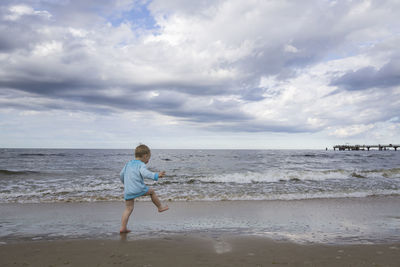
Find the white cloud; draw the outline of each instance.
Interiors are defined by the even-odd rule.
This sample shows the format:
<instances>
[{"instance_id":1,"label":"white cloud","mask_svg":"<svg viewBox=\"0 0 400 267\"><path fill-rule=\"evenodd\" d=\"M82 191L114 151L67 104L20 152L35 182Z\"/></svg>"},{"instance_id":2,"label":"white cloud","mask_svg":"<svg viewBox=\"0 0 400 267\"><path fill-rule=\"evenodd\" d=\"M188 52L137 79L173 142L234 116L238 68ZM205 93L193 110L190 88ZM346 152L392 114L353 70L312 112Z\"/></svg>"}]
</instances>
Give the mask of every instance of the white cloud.
<instances>
[{"instance_id":1,"label":"white cloud","mask_svg":"<svg viewBox=\"0 0 400 267\"><path fill-rule=\"evenodd\" d=\"M55 55L62 53L63 49L63 44L60 42L55 41L51 41L49 42L36 45L32 52L32 55L38 57L43 57Z\"/></svg>"},{"instance_id":2,"label":"white cloud","mask_svg":"<svg viewBox=\"0 0 400 267\"><path fill-rule=\"evenodd\" d=\"M284 46L284 51L290 53L296 53L300 51L295 47L292 45L288 44Z\"/></svg>"},{"instance_id":3,"label":"white cloud","mask_svg":"<svg viewBox=\"0 0 400 267\"><path fill-rule=\"evenodd\" d=\"M341 127L334 130L331 134L332 135L341 138L345 138L354 136L359 135L374 128L374 125L370 124L368 125L353 125L345 127Z\"/></svg>"},{"instance_id":4,"label":"white cloud","mask_svg":"<svg viewBox=\"0 0 400 267\"><path fill-rule=\"evenodd\" d=\"M33 15L42 17L48 19L50 19L52 16L48 11L44 10L35 10L30 6L24 4L11 6L8 9L8 14L4 15L4 19L6 20L15 21L26 15Z\"/></svg>"}]
</instances>

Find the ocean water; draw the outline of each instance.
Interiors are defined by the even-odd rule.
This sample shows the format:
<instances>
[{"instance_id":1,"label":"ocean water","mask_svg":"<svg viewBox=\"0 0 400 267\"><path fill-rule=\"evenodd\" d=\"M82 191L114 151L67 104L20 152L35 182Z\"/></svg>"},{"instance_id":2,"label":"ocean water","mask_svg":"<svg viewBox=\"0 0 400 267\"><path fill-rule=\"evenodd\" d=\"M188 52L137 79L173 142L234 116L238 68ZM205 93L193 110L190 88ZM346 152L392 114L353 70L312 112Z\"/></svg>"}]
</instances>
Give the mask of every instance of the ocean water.
<instances>
[{"instance_id":1,"label":"ocean water","mask_svg":"<svg viewBox=\"0 0 400 267\"><path fill-rule=\"evenodd\" d=\"M400 151L346 151L304 150L153 150L148 168L153 171L165 170L167 175L156 183L148 179L147 183L154 188L162 200L175 201L219 201L242 200L286 200L340 198L361 198L375 196L400 196ZM92 150L70 149L0 149L0 203L38 203L114 201L123 199L123 186L119 179L119 173L125 163L133 158L133 150ZM148 197L140 200L149 201Z\"/></svg>"}]
</instances>

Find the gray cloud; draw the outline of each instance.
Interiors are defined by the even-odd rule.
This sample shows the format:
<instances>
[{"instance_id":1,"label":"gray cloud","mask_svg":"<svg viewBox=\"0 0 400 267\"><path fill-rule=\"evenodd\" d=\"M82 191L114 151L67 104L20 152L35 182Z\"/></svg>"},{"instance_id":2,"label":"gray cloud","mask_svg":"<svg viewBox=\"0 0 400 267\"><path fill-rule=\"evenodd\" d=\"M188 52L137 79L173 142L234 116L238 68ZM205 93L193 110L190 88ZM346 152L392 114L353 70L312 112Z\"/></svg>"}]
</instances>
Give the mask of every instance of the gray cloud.
<instances>
[{"instance_id":1,"label":"gray cloud","mask_svg":"<svg viewBox=\"0 0 400 267\"><path fill-rule=\"evenodd\" d=\"M0 9L0 52L11 52L17 49L29 49L45 37L42 34L37 32L35 29L44 23L46 23L45 20L38 16L27 15L23 16L17 21L8 20L4 19L8 14L4 11L4 7Z\"/></svg>"},{"instance_id":2,"label":"gray cloud","mask_svg":"<svg viewBox=\"0 0 400 267\"><path fill-rule=\"evenodd\" d=\"M350 71L343 75L339 77L334 79L330 84L334 86L338 86L350 91L370 89L376 87L382 88L386 88L400 85L400 59L393 59L387 63L379 69L372 67L365 67L355 71Z\"/></svg>"},{"instance_id":3,"label":"gray cloud","mask_svg":"<svg viewBox=\"0 0 400 267\"><path fill-rule=\"evenodd\" d=\"M318 128L308 127L306 125L298 124L276 124L275 122L271 122L267 124L249 121L239 124L234 124L226 123L218 125L212 125L210 130L219 131L247 132L255 133L262 132L275 132L298 133L306 133L304 132L312 133L317 132L322 129Z\"/></svg>"}]
</instances>

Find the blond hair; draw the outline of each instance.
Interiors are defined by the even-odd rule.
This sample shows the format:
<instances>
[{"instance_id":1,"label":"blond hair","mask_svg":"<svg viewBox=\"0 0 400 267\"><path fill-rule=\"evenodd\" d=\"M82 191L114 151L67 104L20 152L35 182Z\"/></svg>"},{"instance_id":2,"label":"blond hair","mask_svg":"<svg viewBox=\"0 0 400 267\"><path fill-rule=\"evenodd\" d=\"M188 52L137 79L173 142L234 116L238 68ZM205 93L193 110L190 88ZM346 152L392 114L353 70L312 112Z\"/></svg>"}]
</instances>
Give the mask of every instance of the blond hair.
<instances>
[{"instance_id":1,"label":"blond hair","mask_svg":"<svg viewBox=\"0 0 400 267\"><path fill-rule=\"evenodd\" d=\"M137 158L141 158L145 155L150 155L151 152L150 151L149 147L143 144L142 144L138 146L137 146L135 150L135 157Z\"/></svg>"}]
</instances>

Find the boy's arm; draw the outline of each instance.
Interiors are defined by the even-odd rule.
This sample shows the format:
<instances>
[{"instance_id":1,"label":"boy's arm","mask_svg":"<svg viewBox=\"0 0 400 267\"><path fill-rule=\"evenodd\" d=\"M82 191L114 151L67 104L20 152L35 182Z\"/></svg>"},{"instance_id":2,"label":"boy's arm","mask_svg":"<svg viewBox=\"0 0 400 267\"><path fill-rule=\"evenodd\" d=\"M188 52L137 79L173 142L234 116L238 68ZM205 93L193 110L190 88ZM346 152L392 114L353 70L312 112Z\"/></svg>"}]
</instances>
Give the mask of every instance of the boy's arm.
<instances>
[{"instance_id":1,"label":"boy's arm","mask_svg":"<svg viewBox=\"0 0 400 267\"><path fill-rule=\"evenodd\" d=\"M144 164L143 164L140 169L140 172L143 178L151 179L157 181L158 181L159 175L158 173L155 173L148 170Z\"/></svg>"},{"instance_id":2,"label":"boy's arm","mask_svg":"<svg viewBox=\"0 0 400 267\"><path fill-rule=\"evenodd\" d=\"M126 164L122 170L121 169L120 175L120 179L123 184L124 184L124 177L126 166Z\"/></svg>"}]
</instances>

